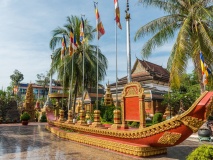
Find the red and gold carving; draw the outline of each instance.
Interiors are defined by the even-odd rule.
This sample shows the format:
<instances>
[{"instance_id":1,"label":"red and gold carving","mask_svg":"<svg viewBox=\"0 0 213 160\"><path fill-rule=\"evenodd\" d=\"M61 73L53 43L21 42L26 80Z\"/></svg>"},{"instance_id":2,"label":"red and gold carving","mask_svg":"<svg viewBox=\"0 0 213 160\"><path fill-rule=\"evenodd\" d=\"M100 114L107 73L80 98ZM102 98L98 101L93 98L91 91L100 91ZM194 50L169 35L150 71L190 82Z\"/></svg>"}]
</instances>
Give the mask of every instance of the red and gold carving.
<instances>
[{"instance_id":1,"label":"red and gold carving","mask_svg":"<svg viewBox=\"0 0 213 160\"><path fill-rule=\"evenodd\" d=\"M173 145L178 141L181 136L181 134L179 133L165 132L160 138L158 141L158 143L162 144L166 144Z\"/></svg>"}]
</instances>

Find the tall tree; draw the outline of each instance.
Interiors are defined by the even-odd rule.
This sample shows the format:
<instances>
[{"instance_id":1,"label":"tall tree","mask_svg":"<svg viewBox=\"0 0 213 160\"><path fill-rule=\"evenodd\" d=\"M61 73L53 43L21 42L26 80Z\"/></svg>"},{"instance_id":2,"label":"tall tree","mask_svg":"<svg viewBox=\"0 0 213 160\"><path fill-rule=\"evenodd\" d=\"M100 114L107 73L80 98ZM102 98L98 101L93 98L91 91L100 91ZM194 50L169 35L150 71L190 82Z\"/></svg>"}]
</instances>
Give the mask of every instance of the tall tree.
<instances>
[{"instance_id":1,"label":"tall tree","mask_svg":"<svg viewBox=\"0 0 213 160\"><path fill-rule=\"evenodd\" d=\"M42 73L41 74L37 74L37 75L38 80L36 80L37 83L42 86L43 90L42 97L43 95L43 99L44 97L46 92L48 92L48 88L45 86L48 86L49 82L49 74L47 71L46 75Z\"/></svg>"},{"instance_id":2,"label":"tall tree","mask_svg":"<svg viewBox=\"0 0 213 160\"><path fill-rule=\"evenodd\" d=\"M11 75L10 78L12 80L12 84L15 85L19 85L19 84L24 78L23 74L19 71L17 69L16 71L15 69L14 74Z\"/></svg>"},{"instance_id":3,"label":"tall tree","mask_svg":"<svg viewBox=\"0 0 213 160\"><path fill-rule=\"evenodd\" d=\"M10 80L11 78L12 82L13 91L12 91L14 95L14 90L15 88L17 94L18 92L18 88L20 83L24 78L23 74L19 71L17 69L16 71L15 69L14 74L10 75Z\"/></svg>"},{"instance_id":4,"label":"tall tree","mask_svg":"<svg viewBox=\"0 0 213 160\"><path fill-rule=\"evenodd\" d=\"M83 51L85 55L84 66L85 66L84 77L84 87L94 87L97 83L96 76L97 70L97 59L96 55L97 51L97 46L91 45L89 42L93 40L95 36L95 30L89 23L87 19L84 22L84 37L85 39L83 45L80 41L80 25L81 19L76 16L67 17L67 22L63 27L59 27L52 31L53 36L50 42L50 47L53 51L53 61L51 71L53 73L58 72L58 79L60 79L62 84L64 88L68 88L72 74L72 58L74 63L73 66L73 86L75 95L75 99L82 90L82 86L83 68L82 66L83 62ZM106 58L98 47L99 59L98 65L99 69L98 77L99 76L99 81L103 80L106 74L107 64L107 60ZM78 48L72 56L69 55L69 51L68 47L70 42L69 38L71 29L72 28L77 39ZM61 44L63 35L65 36L67 47L65 51L65 56L63 60L60 59L61 53Z\"/></svg>"},{"instance_id":5,"label":"tall tree","mask_svg":"<svg viewBox=\"0 0 213 160\"><path fill-rule=\"evenodd\" d=\"M198 78L200 86L202 93L204 90L204 86L202 82L202 75L200 61L200 51L202 52L207 64L210 66L213 62L213 49L212 45L213 41L213 22L212 24L213 16L213 6L212 1L208 0L139 0L138 2L146 6L156 7L163 10L167 15L156 19L139 28L135 36L135 40L136 40L147 35L152 34L153 36L146 42L141 51L141 54L146 58L151 55L152 50L157 47L161 46L170 39L176 38L175 42L171 51L167 66L170 72L170 81L171 87L175 88L179 88L181 83L180 79L181 75L186 71L188 60L192 59L195 69L198 74Z\"/></svg>"}]
</instances>

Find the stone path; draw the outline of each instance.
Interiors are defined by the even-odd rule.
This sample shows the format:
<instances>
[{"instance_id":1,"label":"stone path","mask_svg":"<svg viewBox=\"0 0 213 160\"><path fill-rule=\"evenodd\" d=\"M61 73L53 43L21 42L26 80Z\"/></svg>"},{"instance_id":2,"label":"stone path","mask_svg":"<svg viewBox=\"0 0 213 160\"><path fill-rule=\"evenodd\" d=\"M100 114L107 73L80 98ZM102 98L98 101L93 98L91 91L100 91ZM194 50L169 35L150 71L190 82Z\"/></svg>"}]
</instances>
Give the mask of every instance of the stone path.
<instances>
[{"instance_id":1,"label":"stone path","mask_svg":"<svg viewBox=\"0 0 213 160\"><path fill-rule=\"evenodd\" d=\"M174 160L176 159L181 160L185 160L187 155L194 149L200 145L206 143L213 144L209 142L199 142L195 134L182 143L177 146L168 148L168 154L161 155L145 158L130 156L115 152L109 150L86 145L75 142L62 139L50 133L49 131L45 130L45 123L31 123L27 126L23 126L20 124L0 124L0 160L9 160L7 159L23 160L27 159L28 160L133 160L151 160Z\"/></svg>"}]
</instances>

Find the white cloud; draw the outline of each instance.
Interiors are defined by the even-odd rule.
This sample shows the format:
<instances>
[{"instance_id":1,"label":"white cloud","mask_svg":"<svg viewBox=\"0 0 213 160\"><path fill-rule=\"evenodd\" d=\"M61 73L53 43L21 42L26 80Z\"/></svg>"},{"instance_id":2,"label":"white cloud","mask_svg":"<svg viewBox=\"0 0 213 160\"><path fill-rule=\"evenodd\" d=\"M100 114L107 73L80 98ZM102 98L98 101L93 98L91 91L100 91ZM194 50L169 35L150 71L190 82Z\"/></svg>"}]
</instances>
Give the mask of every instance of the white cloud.
<instances>
[{"instance_id":1,"label":"white cloud","mask_svg":"<svg viewBox=\"0 0 213 160\"><path fill-rule=\"evenodd\" d=\"M34 1L30 0L0 0L0 19L1 23L0 28L0 65L1 63L0 72L0 87L3 86L5 88L10 84L10 75L12 75L14 70L17 69L24 74L24 78L23 82L35 82L37 73L44 73L49 70L51 58L50 57L51 51L49 47L49 43L51 38L51 31L60 26L62 27L66 22L66 17L72 15L80 16L84 14L85 18L89 20L91 25L95 28L96 24L93 1L77 0L63 0L63 2L58 0L38 0ZM114 5L113 1L99 1L98 9L106 32L99 41L99 45L103 53L107 57L109 66L105 80L106 81L115 82L115 33L114 10ZM147 39L145 38L134 43L134 35L139 28L141 26L153 19L162 15L162 12L152 8L144 8L134 2L130 1L130 10L131 18L130 23L132 66L134 64L136 57L141 58L140 51ZM126 75L127 64L126 45L126 22L125 17L126 1L119 1L120 6L122 30L117 29L118 61L118 77L120 78ZM152 57L148 59L154 63L165 66L170 47L171 47L172 43L170 45L164 46L155 50ZM93 44L97 45L97 40L93 40Z\"/></svg>"}]
</instances>

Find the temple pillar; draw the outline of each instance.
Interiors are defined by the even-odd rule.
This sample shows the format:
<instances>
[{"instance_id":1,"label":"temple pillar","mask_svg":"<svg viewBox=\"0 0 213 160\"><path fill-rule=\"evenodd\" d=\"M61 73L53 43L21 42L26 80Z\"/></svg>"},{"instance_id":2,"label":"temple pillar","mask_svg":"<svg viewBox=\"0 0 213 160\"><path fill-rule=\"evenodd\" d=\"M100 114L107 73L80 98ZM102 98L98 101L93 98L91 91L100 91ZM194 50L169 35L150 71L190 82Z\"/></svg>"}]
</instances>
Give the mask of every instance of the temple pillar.
<instances>
[{"instance_id":1,"label":"temple pillar","mask_svg":"<svg viewBox=\"0 0 213 160\"><path fill-rule=\"evenodd\" d=\"M73 124L73 114L72 109L68 111L68 120L64 123Z\"/></svg>"},{"instance_id":2,"label":"temple pillar","mask_svg":"<svg viewBox=\"0 0 213 160\"><path fill-rule=\"evenodd\" d=\"M89 126L91 127L95 127L93 128L99 127L103 127L102 123L101 125L100 116L100 110L94 110L94 123L93 121L92 125Z\"/></svg>"},{"instance_id":3,"label":"temple pillar","mask_svg":"<svg viewBox=\"0 0 213 160\"><path fill-rule=\"evenodd\" d=\"M60 111L60 115L58 121L63 123L64 121L64 110L60 110L59 113Z\"/></svg>"},{"instance_id":4,"label":"temple pillar","mask_svg":"<svg viewBox=\"0 0 213 160\"><path fill-rule=\"evenodd\" d=\"M145 95L142 95L142 98L138 101L141 101L140 106L141 104L140 108L141 106L140 113L141 111L140 116L141 114L140 119L140 124L139 128L145 128L146 126L146 116L145 107L145 103L144 98L145 100Z\"/></svg>"},{"instance_id":5,"label":"temple pillar","mask_svg":"<svg viewBox=\"0 0 213 160\"><path fill-rule=\"evenodd\" d=\"M85 118L86 114L85 116L85 110L81 109L79 114L80 120L76 122L78 123L75 124L80 125L86 125Z\"/></svg>"},{"instance_id":6,"label":"temple pillar","mask_svg":"<svg viewBox=\"0 0 213 160\"><path fill-rule=\"evenodd\" d=\"M112 129L119 129L121 126L121 111L117 109L116 108L113 112L114 116L114 124L109 128Z\"/></svg>"},{"instance_id":7,"label":"temple pillar","mask_svg":"<svg viewBox=\"0 0 213 160\"><path fill-rule=\"evenodd\" d=\"M120 128L123 129L128 129L129 128L127 124L127 121L125 121L125 111L124 106L123 97L121 100L122 114L122 123Z\"/></svg>"}]
</instances>

